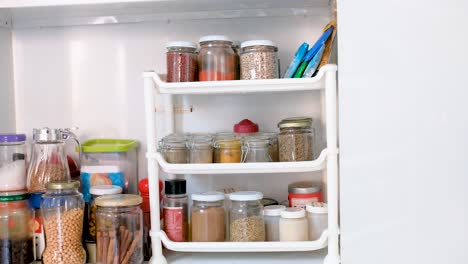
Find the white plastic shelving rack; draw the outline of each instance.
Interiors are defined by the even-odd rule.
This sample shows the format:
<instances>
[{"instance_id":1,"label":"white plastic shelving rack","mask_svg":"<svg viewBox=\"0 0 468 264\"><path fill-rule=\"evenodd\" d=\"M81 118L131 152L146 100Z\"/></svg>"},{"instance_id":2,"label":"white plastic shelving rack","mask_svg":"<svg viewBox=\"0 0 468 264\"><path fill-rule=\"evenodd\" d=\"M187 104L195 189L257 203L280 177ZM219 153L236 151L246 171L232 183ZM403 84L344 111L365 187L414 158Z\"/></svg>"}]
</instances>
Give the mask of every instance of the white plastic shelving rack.
<instances>
[{"instance_id":1,"label":"white plastic shelving rack","mask_svg":"<svg viewBox=\"0 0 468 264\"><path fill-rule=\"evenodd\" d=\"M148 174L150 190L151 212L151 231L153 256L150 263L155 264L162 264L167 263L162 250L162 244L170 250L185 252L274 252L297 251L312 251L328 247L328 253L324 261L325 264L340 264L339 250L338 193L338 157L337 134L337 85L336 78L337 66L329 64L322 67L314 78L294 79L250 80L179 83L164 83L164 75L159 75L153 72L147 72L143 74L144 80L147 144ZM327 168L327 177L328 228L317 241L285 242L174 242L169 240L164 232L160 228L160 215L158 187L158 182L160 170L173 174L235 174L312 172ZM220 94L266 93L299 91L325 91L326 147L315 161L299 162L263 163L215 164L168 164L157 151L157 138L174 132L174 125L173 96L179 94L195 94L199 95ZM163 121L164 135L156 135L156 97L162 97L165 111Z\"/></svg>"}]
</instances>

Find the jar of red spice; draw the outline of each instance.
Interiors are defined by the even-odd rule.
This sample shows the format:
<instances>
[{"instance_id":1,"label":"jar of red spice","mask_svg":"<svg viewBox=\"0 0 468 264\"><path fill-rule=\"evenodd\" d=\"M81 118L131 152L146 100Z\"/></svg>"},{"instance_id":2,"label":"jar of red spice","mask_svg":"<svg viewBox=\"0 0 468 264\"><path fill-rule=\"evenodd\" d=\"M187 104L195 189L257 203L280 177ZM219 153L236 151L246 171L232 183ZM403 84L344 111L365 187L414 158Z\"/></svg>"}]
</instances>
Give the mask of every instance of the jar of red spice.
<instances>
[{"instance_id":1,"label":"jar of red spice","mask_svg":"<svg viewBox=\"0 0 468 264\"><path fill-rule=\"evenodd\" d=\"M305 208L307 204L311 205L314 202L322 202L322 198L321 185L314 183L310 181L304 181L292 183L288 185L288 198L290 207L298 207Z\"/></svg>"},{"instance_id":2,"label":"jar of red spice","mask_svg":"<svg viewBox=\"0 0 468 264\"><path fill-rule=\"evenodd\" d=\"M192 82L197 80L198 74L197 68L198 68L197 56L196 52L197 46L194 42L178 41L173 41L166 44L167 51L166 55L167 59L167 82Z\"/></svg>"},{"instance_id":3,"label":"jar of red spice","mask_svg":"<svg viewBox=\"0 0 468 264\"><path fill-rule=\"evenodd\" d=\"M199 40L200 48L198 57L199 67L199 81L205 81L236 80L236 56L232 46L232 42L228 37L220 35L213 35L211 36L204 36Z\"/></svg>"}]
</instances>

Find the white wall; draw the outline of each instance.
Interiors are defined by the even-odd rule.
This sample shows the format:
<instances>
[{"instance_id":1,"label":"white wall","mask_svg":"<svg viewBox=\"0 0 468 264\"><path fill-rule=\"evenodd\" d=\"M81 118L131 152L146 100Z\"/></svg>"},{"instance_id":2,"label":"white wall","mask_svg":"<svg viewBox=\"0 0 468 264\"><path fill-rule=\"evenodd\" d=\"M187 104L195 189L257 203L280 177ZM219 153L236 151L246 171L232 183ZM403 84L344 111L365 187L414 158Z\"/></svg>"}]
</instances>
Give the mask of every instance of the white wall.
<instances>
[{"instance_id":1,"label":"white wall","mask_svg":"<svg viewBox=\"0 0 468 264\"><path fill-rule=\"evenodd\" d=\"M13 73L13 64L12 49L11 32L9 29L0 27L0 133L8 133L15 132L16 128L15 127L14 96Z\"/></svg>"}]
</instances>

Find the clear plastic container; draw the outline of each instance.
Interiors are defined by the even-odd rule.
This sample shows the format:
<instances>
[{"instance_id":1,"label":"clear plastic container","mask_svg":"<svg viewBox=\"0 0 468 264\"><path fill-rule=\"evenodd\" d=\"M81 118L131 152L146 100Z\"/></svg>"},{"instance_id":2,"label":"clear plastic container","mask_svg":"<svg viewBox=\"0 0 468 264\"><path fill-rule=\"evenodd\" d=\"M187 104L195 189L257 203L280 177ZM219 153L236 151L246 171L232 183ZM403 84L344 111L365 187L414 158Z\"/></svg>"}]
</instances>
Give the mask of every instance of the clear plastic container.
<instances>
[{"instance_id":1,"label":"clear plastic container","mask_svg":"<svg viewBox=\"0 0 468 264\"><path fill-rule=\"evenodd\" d=\"M232 42L228 37L219 35L214 35L212 36L204 36L199 40L200 48L198 57L199 67L199 81L205 81L236 80L236 56L232 46Z\"/></svg>"},{"instance_id":2,"label":"clear plastic container","mask_svg":"<svg viewBox=\"0 0 468 264\"><path fill-rule=\"evenodd\" d=\"M242 151L241 140L235 137L220 137L215 139L214 146L214 159L215 163L240 163L242 160Z\"/></svg>"},{"instance_id":3,"label":"clear plastic container","mask_svg":"<svg viewBox=\"0 0 468 264\"><path fill-rule=\"evenodd\" d=\"M196 52L197 46L195 43L184 41L173 41L167 43L166 46L167 51L166 55L167 65L167 82L192 82L197 80L198 76L198 67L197 54Z\"/></svg>"},{"instance_id":4,"label":"clear plastic container","mask_svg":"<svg viewBox=\"0 0 468 264\"><path fill-rule=\"evenodd\" d=\"M309 240L315 240L319 239L322 234L328 227L328 211L327 204L318 202L316 202L311 205L306 205L306 212L308 223L308 236Z\"/></svg>"},{"instance_id":5,"label":"clear plastic container","mask_svg":"<svg viewBox=\"0 0 468 264\"><path fill-rule=\"evenodd\" d=\"M295 117L291 118L283 119L278 125L280 132L278 136L279 150L279 161L283 162L298 161L308 161L313 160L313 132L311 128L312 123L312 119L307 117Z\"/></svg>"},{"instance_id":6,"label":"clear plastic container","mask_svg":"<svg viewBox=\"0 0 468 264\"><path fill-rule=\"evenodd\" d=\"M279 241L279 221L281 217L281 212L285 210L287 208L283 205L272 205L268 206L265 206L263 212L264 212L264 216L266 237L266 241Z\"/></svg>"},{"instance_id":7,"label":"clear plastic container","mask_svg":"<svg viewBox=\"0 0 468 264\"><path fill-rule=\"evenodd\" d=\"M190 141L188 146L189 148L189 159L190 163L213 163L213 156L212 137L206 136L195 136L197 137L192 137Z\"/></svg>"},{"instance_id":8,"label":"clear plastic container","mask_svg":"<svg viewBox=\"0 0 468 264\"><path fill-rule=\"evenodd\" d=\"M278 138L278 134L273 132L259 132L259 133L255 135L259 138L269 139L269 153L272 160L272 162L277 162L279 161Z\"/></svg>"},{"instance_id":9,"label":"clear plastic container","mask_svg":"<svg viewBox=\"0 0 468 264\"><path fill-rule=\"evenodd\" d=\"M28 199L29 195L24 192L8 192L0 193L0 241L1 245L0 256L0 263L5 264L28 264L34 262L34 250L33 229L34 211L29 205Z\"/></svg>"},{"instance_id":10,"label":"clear plastic container","mask_svg":"<svg viewBox=\"0 0 468 264\"><path fill-rule=\"evenodd\" d=\"M164 137L160 142L160 151L168 163L172 163L183 164L189 162L189 151L187 145L187 141L185 137L175 136Z\"/></svg>"},{"instance_id":11,"label":"clear plastic container","mask_svg":"<svg viewBox=\"0 0 468 264\"><path fill-rule=\"evenodd\" d=\"M181 179L171 180L165 181L165 195L163 201L163 208L164 230L169 239L176 242L184 242L188 241L188 198L186 192L186 181Z\"/></svg>"},{"instance_id":12,"label":"clear plastic container","mask_svg":"<svg viewBox=\"0 0 468 264\"><path fill-rule=\"evenodd\" d=\"M82 194L77 191L80 185L78 181L70 182L49 182L46 186L47 191L43 196L41 203L42 218L45 230L46 243L46 247L43 253L42 260L44 264L82 264L86 262L86 254L82 244L83 219L84 215L84 202Z\"/></svg>"},{"instance_id":13,"label":"clear plastic container","mask_svg":"<svg viewBox=\"0 0 468 264\"><path fill-rule=\"evenodd\" d=\"M118 194L99 197L96 200L97 210L96 214L97 218L97 263L118 263L139 264L143 263L143 216L140 206L142 199L139 195L127 194Z\"/></svg>"},{"instance_id":14,"label":"clear plastic container","mask_svg":"<svg viewBox=\"0 0 468 264\"><path fill-rule=\"evenodd\" d=\"M244 152L243 161L244 163L259 162L271 162L272 160L269 153L269 143L270 143L269 139L266 139L253 136L254 137L248 137L244 139L244 144L243 148L245 149Z\"/></svg>"},{"instance_id":15,"label":"clear plastic container","mask_svg":"<svg viewBox=\"0 0 468 264\"><path fill-rule=\"evenodd\" d=\"M288 208L281 212L281 217L279 223L279 227L280 241L308 241L308 223L307 219L305 215L305 210L301 208L292 207Z\"/></svg>"},{"instance_id":16,"label":"clear plastic container","mask_svg":"<svg viewBox=\"0 0 468 264\"><path fill-rule=\"evenodd\" d=\"M278 49L275 44L271 41L267 40L249 40L251 41L246 41L241 44L240 67L240 77L242 80L261 79L274 79L279 78L278 59L278 55L277 53Z\"/></svg>"},{"instance_id":17,"label":"clear plastic container","mask_svg":"<svg viewBox=\"0 0 468 264\"><path fill-rule=\"evenodd\" d=\"M265 228L263 216L263 207L260 200L263 198L263 194L259 192L245 191L230 193L230 198L231 202L229 215L230 231L230 241L237 242L265 241Z\"/></svg>"},{"instance_id":18,"label":"clear plastic container","mask_svg":"<svg viewBox=\"0 0 468 264\"><path fill-rule=\"evenodd\" d=\"M225 224L224 193L218 192L205 192L207 193L192 194L192 198L193 204L191 210L191 240L194 242L222 242L226 240L225 229L226 229Z\"/></svg>"},{"instance_id":19,"label":"clear plastic container","mask_svg":"<svg viewBox=\"0 0 468 264\"><path fill-rule=\"evenodd\" d=\"M27 173L26 162L26 153L25 144L26 136L23 134L0 134L0 192L9 191L17 191L26 190Z\"/></svg>"}]
</instances>

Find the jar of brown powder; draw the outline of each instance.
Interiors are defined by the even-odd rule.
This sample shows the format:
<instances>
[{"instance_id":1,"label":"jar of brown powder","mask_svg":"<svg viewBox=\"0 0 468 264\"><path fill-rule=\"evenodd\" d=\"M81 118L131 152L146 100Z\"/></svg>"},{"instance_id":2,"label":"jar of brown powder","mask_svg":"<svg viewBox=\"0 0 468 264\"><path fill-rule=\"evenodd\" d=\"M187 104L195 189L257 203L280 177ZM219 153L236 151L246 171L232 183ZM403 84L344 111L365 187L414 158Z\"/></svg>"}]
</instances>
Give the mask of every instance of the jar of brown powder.
<instances>
[{"instance_id":1,"label":"jar of brown powder","mask_svg":"<svg viewBox=\"0 0 468 264\"><path fill-rule=\"evenodd\" d=\"M193 242L222 242L226 240L225 231L225 212L223 202L225 198L224 194L220 192L205 192L207 193L192 194L193 205L191 211L191 237Z\"/></svg>"}]
</instances>

